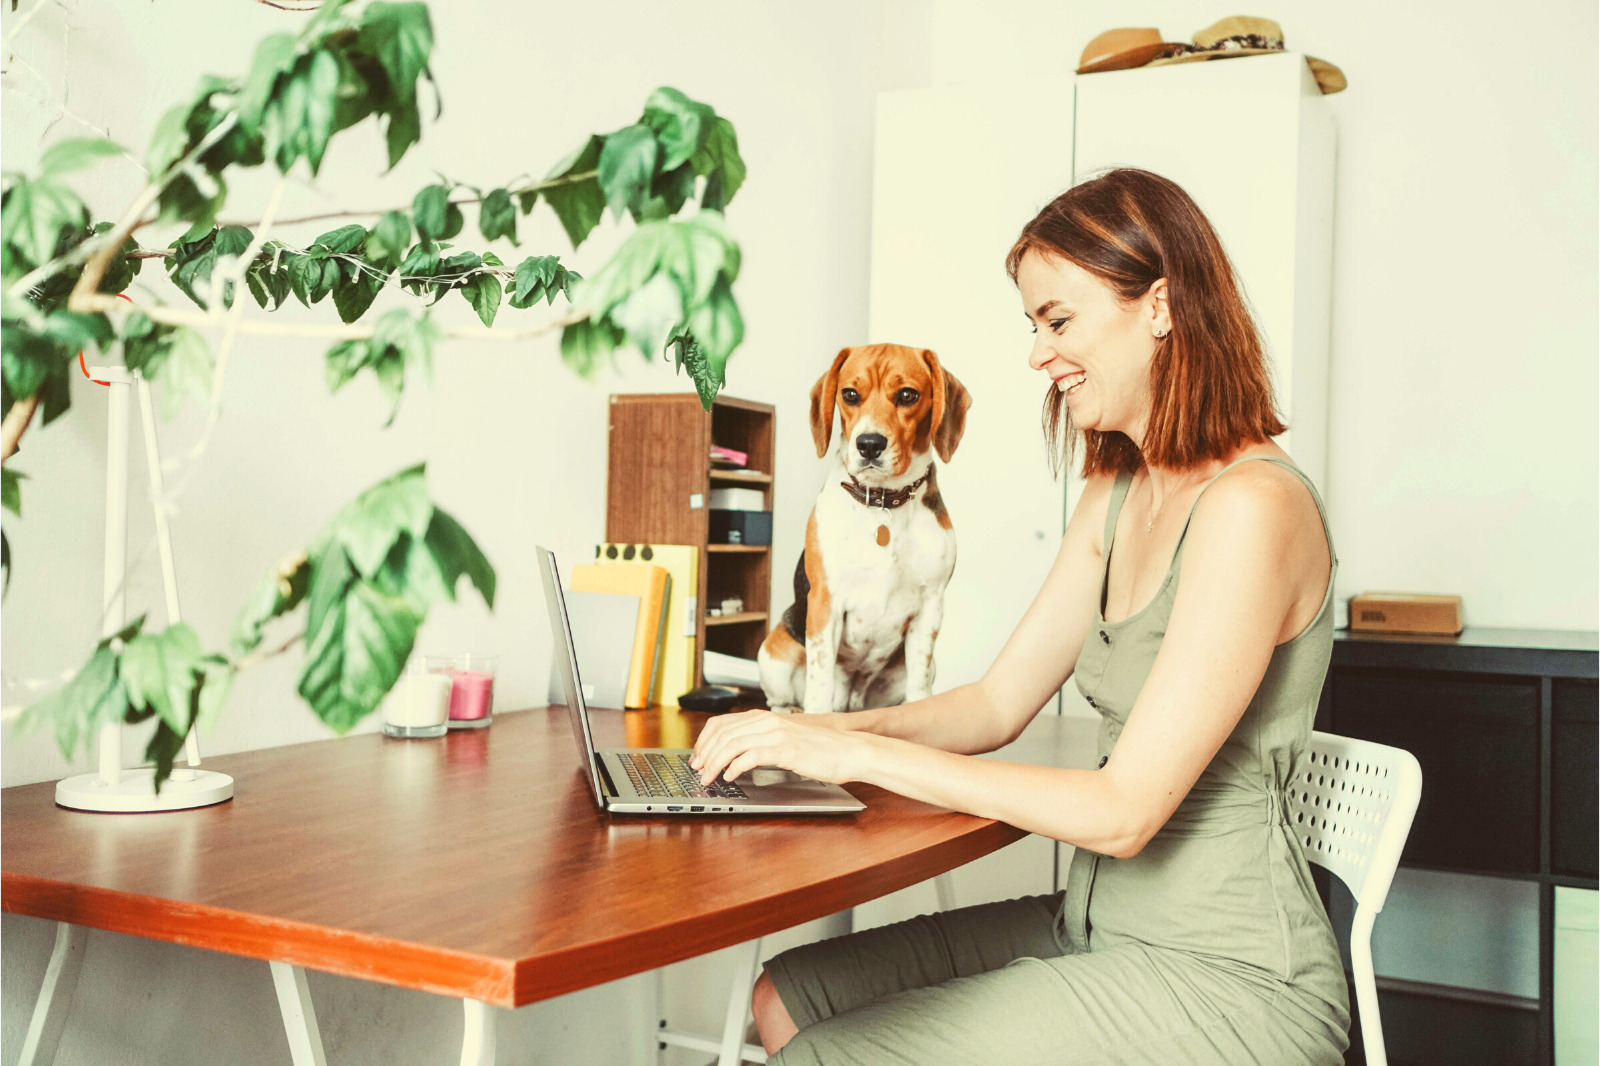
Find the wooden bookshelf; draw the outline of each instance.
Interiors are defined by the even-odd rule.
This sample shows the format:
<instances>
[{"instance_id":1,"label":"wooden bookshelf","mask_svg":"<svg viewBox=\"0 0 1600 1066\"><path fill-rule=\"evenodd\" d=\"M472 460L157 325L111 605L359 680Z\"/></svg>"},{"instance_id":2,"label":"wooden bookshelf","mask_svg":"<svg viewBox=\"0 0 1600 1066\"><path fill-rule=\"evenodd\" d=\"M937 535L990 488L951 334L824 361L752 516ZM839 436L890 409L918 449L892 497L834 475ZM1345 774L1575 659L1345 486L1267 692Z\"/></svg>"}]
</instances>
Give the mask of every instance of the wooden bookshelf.
<instances>
[{"instance_id":1,"label":"wooden bookshelf","mask_svg":"<svg viewBox=\"0 0 1600 1066\"><path fill-rule=\"evenodd\" d=\"M608 456L606 541L621 543L685 544L699 548L698 610L695 673L698 684L703 678L703 652L708 649L752 659L770 627L771 552L769 546L708 544L710 490L717 485L761 488L766 510L772 510L774 489L775 411L771 405L719 395L708 413L695 393L676 394L619 394L611 396ZM748 454L746 469L711 467L710 448L714 443ZM732 596L743 599L743 612L707 617L706 608Z\"/></svg>"}]
</instances>

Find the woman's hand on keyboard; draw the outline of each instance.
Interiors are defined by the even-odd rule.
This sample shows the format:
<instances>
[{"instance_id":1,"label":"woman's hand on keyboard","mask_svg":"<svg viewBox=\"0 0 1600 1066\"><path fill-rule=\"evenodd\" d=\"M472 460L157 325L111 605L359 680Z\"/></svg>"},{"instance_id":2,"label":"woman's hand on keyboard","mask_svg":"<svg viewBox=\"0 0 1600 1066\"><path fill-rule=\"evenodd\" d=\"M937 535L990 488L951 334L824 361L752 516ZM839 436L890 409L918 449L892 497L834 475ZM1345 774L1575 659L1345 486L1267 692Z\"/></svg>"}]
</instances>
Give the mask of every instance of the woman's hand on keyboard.
<instances>
[{"instance_id":1,"label":"woman's hand on keyboard","mask_svg":"<svg viewBox=\"0 0 1600 1066\"><path fill-rule=\"evenodd\" d=\"M773 766L818 780L837 784L858 779L853 771L863 739L861 734L823 727L800 716L774 714L764 709L714 717L704 726L689 762L706 785L720 775L728 782L757 767Z\"/></svg>"}]
</instances>

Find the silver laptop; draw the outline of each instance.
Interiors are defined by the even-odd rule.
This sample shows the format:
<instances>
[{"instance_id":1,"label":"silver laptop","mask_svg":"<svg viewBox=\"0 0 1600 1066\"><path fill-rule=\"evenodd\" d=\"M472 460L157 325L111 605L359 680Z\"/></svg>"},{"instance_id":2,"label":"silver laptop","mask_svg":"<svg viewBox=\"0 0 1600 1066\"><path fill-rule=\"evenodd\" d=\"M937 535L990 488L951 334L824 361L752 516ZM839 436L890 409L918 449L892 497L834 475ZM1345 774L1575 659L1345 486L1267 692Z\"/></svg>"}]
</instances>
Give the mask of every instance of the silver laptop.
<instances>
[{"instance_id":1,"label":"silver laptop","mask_svg":"<svg viewBox=\"0 0 1600 1066\"><path fill-rule=\"evenodd\" d=\"M718 779L709 786L700 786L698 774L688 766L689 749L595 749L555 557L548 549L535 546L556 645L555 665L564 689L573 732L595 801L604 809L617 813L689 814L855 813L865 806L839 786L806 778L777 768L757 768L729 783Z\"/></svg>"}]
</instances>

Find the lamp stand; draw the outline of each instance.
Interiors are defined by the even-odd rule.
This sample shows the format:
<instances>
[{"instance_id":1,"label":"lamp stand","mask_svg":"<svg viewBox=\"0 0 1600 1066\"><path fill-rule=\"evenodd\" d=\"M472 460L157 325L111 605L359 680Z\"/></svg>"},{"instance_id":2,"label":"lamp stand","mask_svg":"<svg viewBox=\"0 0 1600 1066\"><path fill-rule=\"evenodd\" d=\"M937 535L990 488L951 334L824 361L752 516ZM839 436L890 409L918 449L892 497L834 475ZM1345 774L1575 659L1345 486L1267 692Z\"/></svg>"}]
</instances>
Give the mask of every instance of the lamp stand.
<instances>
[{"instance_id":1,"label":"lamp stand","mask_svg":"<svg viewBox=\"0 0 1600 1066\"><path fill-rule=\"evenodd\" d=\"M159 448L148 381L124 367L93 367L92 376L110 384L108 430L103 638L120 632L127 623L127 608L124 584L127 552L129 388L137 385L142 416L151 496L166 595L168 626L181 622L170 534L161 501L163 486ZM61 779L56 788L57 805L87 811L132 813L179 810L217 804L233 797L234 781L229 775L201 769L198 741L192 728L186 740L186 767L175 769L158 794L154 788L154 767L121 768L121 722L102 725L98 737L98 772Z\"/></svg>"}]
</instances>

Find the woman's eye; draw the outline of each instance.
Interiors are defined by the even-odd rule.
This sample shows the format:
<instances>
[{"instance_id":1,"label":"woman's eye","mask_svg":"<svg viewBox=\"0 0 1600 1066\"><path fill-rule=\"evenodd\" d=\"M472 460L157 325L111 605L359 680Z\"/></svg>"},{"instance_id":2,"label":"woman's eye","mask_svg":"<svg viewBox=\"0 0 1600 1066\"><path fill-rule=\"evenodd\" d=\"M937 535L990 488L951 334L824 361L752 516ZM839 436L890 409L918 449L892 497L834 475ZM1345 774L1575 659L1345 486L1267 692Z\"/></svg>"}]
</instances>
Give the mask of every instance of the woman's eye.
<instances>
[{"instance_id":1,"label":"woman's eye","mask_svg":"<svg viewBox=\"0 0 1600 1066\"><path fill-rule=\"evenodd\" d=\"M1064 318L1050 320L1050 326L1053 332L1059 333L1068 320Z\"/></svg>"},{"instance_id":2,"label":"woman's eye","mask_svg":"<svg viewBox=\"0 0 1600 1066\"><path fill-rule=\"evenodd\" d=\"M901 388L896 395L896 403L900 406L909 406L914 404L919 400L920 396L916 389L908 388Z\"/></svg>"},{"instance_id":3,"label":"woman's eye","mask_svg":"<svg viewBox=\"0 0 1600 1066\"><path fill-rule=\"evenodd\" d=\"M858 392L851 388L842 389L841 396L844 403L850 406L858 405L860 401L860 396Z\"/></svg>"}]
</instances>

